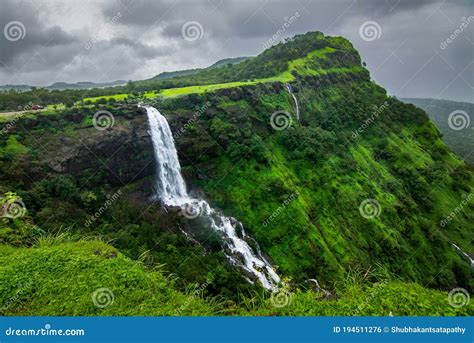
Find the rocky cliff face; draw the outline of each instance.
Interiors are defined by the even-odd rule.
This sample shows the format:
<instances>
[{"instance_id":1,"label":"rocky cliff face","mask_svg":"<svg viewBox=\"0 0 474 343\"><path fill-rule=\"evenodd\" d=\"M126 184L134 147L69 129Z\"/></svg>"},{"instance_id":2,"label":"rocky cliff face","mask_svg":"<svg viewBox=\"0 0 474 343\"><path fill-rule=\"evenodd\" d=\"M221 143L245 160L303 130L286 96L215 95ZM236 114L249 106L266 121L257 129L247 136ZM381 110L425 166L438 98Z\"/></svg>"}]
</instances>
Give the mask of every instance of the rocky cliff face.
<instances>
[{"instance_id":1,"label":"rocky cliff face","mask_svg":"<svg viewBox=\"0 0 474 343\"><path fill-rule=\"evenodd\" d=\"M31 136L26 138L28 148L38 148L41 154L25 155L18 161L22 169L31 171L30 176L34 182L51 174L58 174L65 173L73 175L79 179L89 176L93 186L103 183L108 183L115 187L120 187L148 176L154 175L155 167L153 151L146 114L139 111L133 111L133 116L124 116L119 112L112 127L106 130L97 130L91 125L85 125L81 122L77 123L70 119L78 116L72 116L63 121L64 127L70 127L69 132L45 132L39 128L47 122L53 125L53 121L41 119L20 124L16 131L21 133L28 132ZM195 146L196 140L187 138L179 139L179 149L183 152L181 164L185 167L191 165L205 144L210 144L211 149L213 143L209 140L198 139L199 146ZM187 124L191 117L181 117L171 112L166 114L175 133ZM212 157L212 150L207 154Z\"/></svg>"}]
</instances>

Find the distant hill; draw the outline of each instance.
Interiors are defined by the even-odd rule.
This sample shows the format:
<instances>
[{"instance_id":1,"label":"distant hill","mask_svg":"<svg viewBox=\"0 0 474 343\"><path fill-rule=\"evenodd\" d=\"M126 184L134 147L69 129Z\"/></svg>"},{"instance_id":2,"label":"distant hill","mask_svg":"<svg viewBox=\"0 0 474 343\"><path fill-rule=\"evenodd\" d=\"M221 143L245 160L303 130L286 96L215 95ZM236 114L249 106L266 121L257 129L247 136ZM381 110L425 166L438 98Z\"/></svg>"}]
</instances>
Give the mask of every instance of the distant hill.
<instances>
[{"instance_id":1,"label":"distant hill","mask_svg":"<svg viewBox=\"0 0 474 343\"><path fill-rule=\"evenodd\" d=\"M127 81L123 80L116 80L118 81L100 83L88 82L89 81L73 83L59 82L54 83L49 86L45 87L35 87L38 88L45 88L51 90L79 89L100 88L117 86L126 84ZM30 90L35 86L25 85L4 85L0 87L0 91L7 91L13 89L19 91L26 91Z\"/></svg>"},{"instance_id":2,"label":"distant hill","mask_svg":"<svg viewBox=\"0 0 474 343\"><path fill-rule=\"evenodd\" d=\"M5 91L7 91L13 89L19 91L27 91L31 89L31 86L27 85L14 85L6 84L8 85L4 85L0 86L0 92Z\"/></svg>"},{"instance_id":3,"label":"distant hill","mask_svg":"<svg viewBox=\"0 0 474 343\"><path fill-rule=\"evenodd\" d=\"M45 88L52 89L78 89L97 88L110 87L127 84L125 83L128 81L122 80L116 80L118 81L100 83L88 82L67 83L63 82L57 82Z\"/></svg>"},{"instance_id":4,"label":"distant hill","mask_svg":"<svg viewBox=\"0 0 474 343\"><path fill-rule=\"evenodd\" d=\"M246 60L250 58L245 56L244 57L228 58L220 60L216 62L206 69L209 69L217 67L225 66L229 64L237 64Z\"/></svg>"},{"instance_id":5,"label":"distant hill","mask_svg":"<svg viewBox=\"0 0 474 343\"><path fill-rule=\"evenodd\" d=\"M213 69L229 65L229 64L234 65L249 59L251 57L243 56L244 57L228 58L220 60L208 67L191 69L169 72L163 72L149 80L163 80L178 77L193 75L199 72ZM125 80L116 80L118 81L99 83L86 81L73 83L57 82L45 87L35 87L38 88L44 88L50 90L73 90L97 88L104 88L124 85L128 82ZM12 90L12 89L23 92L31 90L34 86L22 84L23 85L12 85L9 84L0 86L0 92Z\"/></svg>"},{"instance_id":6,"label":"distant hill","mask_svg":"<svg viewBox=\"0 0 474 343\"><path fill-rule=\"evenodd\" d=\"M246 60L251 57L237 57L235 58L228 58L220 60L208 67L204 68L199 68L183 70L180 71L166 72L161 73L153 78L151 79L167 79L180 76L186 76L195 74L199 72L219 67L225 66L229 64L237 64Z\"/></svg>"},{"instance_id":7,"label":"distant hill","mask_svg":"<svg viewBox=\"0 0 474 343\"><path fill-rule=\"evenodd\" d=\"M455 153L464 158L471 164L474 165L474 103L460 102L422 98L402 98L401 100L407 103L410 103L425 110L441 132L443 133L443 138L446 143ZM464 111L459 113L457 117L456 114L452 115L452 120L449 119L450 114L456 111ZM454 120L457 118L459 121L457 125ZM466 121L466 117L465 112L470 120Z\"/></svg>"}]
</instances>

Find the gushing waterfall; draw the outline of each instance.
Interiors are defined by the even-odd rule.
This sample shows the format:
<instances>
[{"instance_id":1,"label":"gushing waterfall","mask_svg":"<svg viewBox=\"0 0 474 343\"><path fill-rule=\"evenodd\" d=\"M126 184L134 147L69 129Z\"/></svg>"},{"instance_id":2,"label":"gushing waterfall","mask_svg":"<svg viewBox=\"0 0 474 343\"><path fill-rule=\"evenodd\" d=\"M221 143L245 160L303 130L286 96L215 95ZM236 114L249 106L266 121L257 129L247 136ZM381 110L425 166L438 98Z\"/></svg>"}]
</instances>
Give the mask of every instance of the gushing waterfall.
<instances>
[{"instance_id":1,"label":"gushing waterfall","mask_svg":"<svg viewBox=\"0 0 474 343\"><path fill-rule=\"evenodd\" d=\"M298 101L292 90L292 88L291 84L287 83L286 86L287 89L290 95L292 96L295 103L296 114L298 122L300 122L300 117L299 106Z\"/></svg>"},{"instance_id":2,"label":"gushing waterfall","mask_svg":"<svg viewBox=\"0 0 474 343\"><path fill-rule=\"evenodd\" d=\"M259 251L254 251L247 242L250 238L245 232L242 224L234 218L225 216L212 208L205 200L193 198L188 195L185 182L181 174L181 169L171 130L165 117L155 108L148 106L142 106L146 108L157 168L156 184L159 198L165 206L174 207L181 207L182 214L188 218L205 217L206 221L213 230L220 234L227 250L226 254L231 263L241 268L258 280L267 290L275 290L277 285L281 280L271 265L262 255Z\"/></svg>"}]
</instances>

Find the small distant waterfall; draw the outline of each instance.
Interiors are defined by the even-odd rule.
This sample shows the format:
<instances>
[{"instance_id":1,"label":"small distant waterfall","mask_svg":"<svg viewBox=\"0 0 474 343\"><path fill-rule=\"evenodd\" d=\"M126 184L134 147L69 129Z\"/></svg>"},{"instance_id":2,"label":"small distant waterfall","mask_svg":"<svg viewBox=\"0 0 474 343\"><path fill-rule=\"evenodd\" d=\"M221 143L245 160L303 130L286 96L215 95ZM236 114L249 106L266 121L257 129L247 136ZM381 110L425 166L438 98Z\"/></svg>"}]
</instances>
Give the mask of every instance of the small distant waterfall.
<instances>
[{"instance_id":1,"label":"small distant waterfall","mask_svg":"<svg viewBox=\"0 0 474 343\"><path fill-rule=\"evenodd\" d=\"M293 92L291 84L287 83L286 86L287 89L290 95L292 96L295 103L295 106L296 114L298 122L300 122L300 114L298 101L296 97Z\"/></svg>"},{"instance_id":2,"label":"small distant waterfall","mask_svg":"<svg viewBox=\"0 0 474 343\"><path fill-rule=\"evenodd\" d=\"M467 260L469 260L471 267L474 268L474 259L473 259L457 245L453 243L451 243L455 249L461 253Z\"/></svg>"},{"instance_id":3,"label":"small distant waterfall","mask_svg":"<svg viewBox=\"0 0 474 343\"><path fill-rule=\"evenodd\" d=\"M226 254L231 263L241 268L260 281L267 290L275 290L277 285L281 280L269 262L263 257L259 251L254 251L248 244L246 240L250 240L241 223L232 217L227 217L215 210L204 200L190 197L187 192L176 150L172 134L166 118L156 109L145 105L147 113L157 166L157 178L156 182L159 197L165 206L181 207L181 211L190 218L200 216L206 219L212 229L220 234L228 251Z\"/></svg>"}]
</instances>

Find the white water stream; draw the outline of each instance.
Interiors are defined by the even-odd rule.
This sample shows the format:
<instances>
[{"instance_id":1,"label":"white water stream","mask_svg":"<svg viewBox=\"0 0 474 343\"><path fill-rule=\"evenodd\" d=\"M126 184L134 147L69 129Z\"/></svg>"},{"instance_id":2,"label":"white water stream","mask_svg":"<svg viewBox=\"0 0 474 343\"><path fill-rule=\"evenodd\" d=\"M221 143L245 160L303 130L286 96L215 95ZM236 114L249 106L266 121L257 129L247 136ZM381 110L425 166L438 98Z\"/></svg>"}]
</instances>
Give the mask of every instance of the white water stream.
<instances>
[{"instance_id":1,"label":"white water stream","mask_svg":"<svg viewBox=\"0 0 474 343\"><path fill-rule=\"evenodd\" d=\"M220 234L231 253L227 255L231 263L243 269L258 279L267 290L275 290L277 285L281 280L269 262L263 257L259 251L254 251L247 243L245 238L249 239L243 228L242 224L232 217L227 217L215 210L204 200L190 197L186 189L186 185L181 174L181 169L171 130L165 117L155 108L148 106L144 106L147 112L157 167L157 176L156 180L158 195L163 204L167 206L180 207L183 214L189 218L196 217L197 215L204 216L208 219L212 229Z\"/></svg>"},{"instance_id":2,"label":"white water stream","mask_svg":"<svg viewBox=\"0 0 474 343\"><path fill-rule=\"evenodd\" d=\"M470 255L465 252L457 245L453 243L451 243L455 248L457 250L462 253L462 256L463 254L465 258L469 260L471 267L474 267L474 259L471 258Z\"/></svg>"},{"instance_id":3,"label":"white water stream","mask_svg":"<svg viewBox=\"0 0 474 343\"><path fill-rule=\"evenodd\" d=\"M292 96L295 103L296 114L298 122L300 122L300 114L298 101L292 90L292 88L290 84L288 83L287 82L286 87L290 95Z\"/></svg>"}]
</instances>

